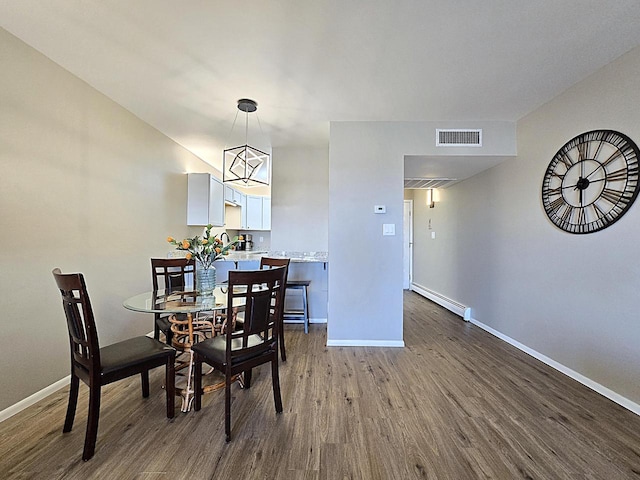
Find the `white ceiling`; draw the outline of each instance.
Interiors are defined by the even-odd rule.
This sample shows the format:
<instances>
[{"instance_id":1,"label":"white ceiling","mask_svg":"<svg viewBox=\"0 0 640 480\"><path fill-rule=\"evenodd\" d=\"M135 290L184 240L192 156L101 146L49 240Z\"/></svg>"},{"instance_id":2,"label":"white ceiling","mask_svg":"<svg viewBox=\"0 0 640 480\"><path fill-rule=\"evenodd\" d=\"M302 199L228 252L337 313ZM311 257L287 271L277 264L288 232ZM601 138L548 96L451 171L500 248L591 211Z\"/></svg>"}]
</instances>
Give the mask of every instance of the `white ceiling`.
<instances>
[{"instance_id":1,"label":"white ceiling","mask_svg":"<svg viewBox=\"0 0 640 480\"><path fill-rule=\"evenodd\" d=\"M640 43L640 1L636 0L259 0L133 0L5 0L0 3L0 25L214 166L220 166L222 148L244 142L243 124L228 135L236 113L236 99L247 97L257 101L261 130L254 116L250 116L249 142L260 148L328 143L329 121L515 121ZM449 176L445 159L423 158L425 175ZM478 162L449 161L457 176L467 176L478 169Z\"/></svg>"}]
</instances>

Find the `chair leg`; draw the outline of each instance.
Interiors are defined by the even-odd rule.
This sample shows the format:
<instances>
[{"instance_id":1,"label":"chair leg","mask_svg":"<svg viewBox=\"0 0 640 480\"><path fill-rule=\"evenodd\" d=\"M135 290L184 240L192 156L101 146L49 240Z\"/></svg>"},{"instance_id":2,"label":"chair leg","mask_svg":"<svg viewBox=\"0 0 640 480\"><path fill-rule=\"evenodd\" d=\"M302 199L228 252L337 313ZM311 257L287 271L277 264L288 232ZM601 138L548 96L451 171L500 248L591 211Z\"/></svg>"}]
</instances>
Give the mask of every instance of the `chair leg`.
<instances>
[{"instance_id":1,"label":"chair leg","mask_svg":"<svg viewBox=\"0 0 640 480\"><path fill-rule=\"evenodd\" d=\"M229 369L227 369L225 376L225 426L226 442L230 442L231 438L231 392L232 376Z\"/></svg>"},{"instance_id":2,"label":"chair leg","mask_svg":"<svg viewBox=\"0 0 640 480\"><path fill-rule=\"evenodd\" d=\"M250 369L245 371L243 375L242 388L245 389L249 389L251 385L252 371L252 369Z\"/></svg>"},{"instance_id":3,"label":"chair leg","mask_svg":"<svg viewBox=\"0 0 640 480\"><path fill-rule=\"evenodd\" d=\"M194 360L195 352L190 350L189 353L190 357L187 376L187 384L185 392L186 392L183 399L182 412L186 413L190 410L194 397ZM200 363L200 377L202 374L202 366Z\"/></svg>"},{"instance_id":4,"label":"chair leg","mask_svg":"<svg viewBox=\"0 0 640 480\"><path fill-rule=\"evenodd\" d=\"M153 338L156 340L159 340L160 334L160 330L158 325L156 321L154 319L154 334Z\"/></svg>"},{"instance_id":5,"label":"chair leg","mask_svg":"<svg viewBox=\"0 0 640 480\"><path fill-rule=\"evenodd\" d=\"M303 293L303 302L304 324L304 330L305 334L308 334L309 328L309 318L308 307L307 292L307 288L308 287L304 286Z\"/></svg>"},{"instance_id":6,"label":"chair leg","mask_svg":"<svg viewBox=\"0 0 640 480\"><path fill-rule=\"evenodd\" d=\"M63 432L70 432L73 426L77 403L79 388L79 378L73 374L71 376L68 404L66 416L64 425Z\"/></svg>"},{"instance_id":7,"label":"chair leg","mask_svg":"<svg viewBox=\"0 0 640 480\"><path fill-rule=\"evenodd\" d=\"M167 418L174 418L175 412L175 356L172 355L168 357L166 366L165 379L166 396L167 410Z\"/></svg>"},{"instance_id":8,"label":"chair leg","mask_svg":"<svg viewBox=\"0 0 640 480\"><path fill-rule=\"evenodd\" d=\"M272 369L272 379L273 389L275 408L277 413L281 413L283 410L279 380L278 361L277 356L277 352L275 352L275 356L271 363Z\"/></svg>"},{"instance_id":9,"label":"chair leg","mask_svg":"<svg viewBox=\"0 0 640 480\"><path fill-rule=\"evenodd\" d=\"M83 461L87 461L93 457L95 451L95 447L97 436L99 418L101 387L100 385L90 385L89 404L89 411L85 439L83 454Z\"/></svg>"},{"instance_id":10,"label":"chair leg","mask_svg":"<svg viewBox=\"0 0 640 480\"><path fill-rule=\"evenodd\" d=\"M280 326L279 338L281 357L282 361L285 362L286 360L285 337L284 339L284 322L282 317L280 320Z\"/></svg>"},{"instance_id":11,"label":"chair leg","mask_svg":"<svg viewBox=\"0 0 640 480\"><path fill-rule=\"evenodd\" d=\"M194 375L194 410L198 412L201 408L202 386L202 358L195 352L193 358L195 372Z\"/></svg>"},{"instance_id":12,"label":"chair leg","mask_svg":"<svg viewBox=\"0 0 640 480\"><path fill-rule=\"evenodd\" d=\"M149 373L147 369L146 371L142 372L141 373L142 394L143 398L148 398L150 393L149 390Z\"/></svg>"}]
</instances>

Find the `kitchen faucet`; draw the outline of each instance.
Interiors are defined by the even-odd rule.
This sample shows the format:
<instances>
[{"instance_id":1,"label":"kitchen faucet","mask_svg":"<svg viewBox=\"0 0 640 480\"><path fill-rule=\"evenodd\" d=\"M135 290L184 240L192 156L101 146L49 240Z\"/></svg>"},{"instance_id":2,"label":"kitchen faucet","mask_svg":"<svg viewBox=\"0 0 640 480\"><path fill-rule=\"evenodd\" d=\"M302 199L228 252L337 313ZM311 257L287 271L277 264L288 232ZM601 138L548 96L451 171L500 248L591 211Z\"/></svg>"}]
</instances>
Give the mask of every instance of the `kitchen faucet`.
<instances>
[{"instance_id":1,"label":"kitchen faucet","mask_svg":"<svg viewBox=\"0 0 640 480\"><path fill-rule=\"evenodd\" d=\"M223 241L223 236L226 236L227 238L227 243L231 242L230 241L230 238L226 231L224 233L223 231L221 235L220 236L220 240ZM224 246L224 241L223 244Z\"/></svg>"}]
</instances>

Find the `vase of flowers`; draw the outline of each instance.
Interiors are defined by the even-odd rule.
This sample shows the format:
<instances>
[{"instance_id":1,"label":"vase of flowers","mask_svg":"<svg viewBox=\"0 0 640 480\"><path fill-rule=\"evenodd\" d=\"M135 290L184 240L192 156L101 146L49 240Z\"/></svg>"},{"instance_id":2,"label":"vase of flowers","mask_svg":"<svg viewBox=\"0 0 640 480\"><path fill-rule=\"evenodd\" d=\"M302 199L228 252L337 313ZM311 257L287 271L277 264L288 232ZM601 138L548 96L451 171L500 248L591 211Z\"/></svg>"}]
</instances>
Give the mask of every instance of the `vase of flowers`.
<instances>
[{"instance_id":1,"label":"vase of flowers","mask_svg":"<svg viewBox=\"0 0 640 480\"><path fill-rule=\"evenodd\" d=\"M216 272L213 263L217 260L228 254L230 250L234 248L237 241L237 237L225 246L219 237L211 234L212 224L206 226L202 236L196 236L192 238L187 238L180 241L176 240L172 237L168 237L167 240L170 244L175 245L177 250L186 251L186 259L196 259L196 286L201 295L206 296L213 295L216 281Z\"/></svg>"}]
</instances>

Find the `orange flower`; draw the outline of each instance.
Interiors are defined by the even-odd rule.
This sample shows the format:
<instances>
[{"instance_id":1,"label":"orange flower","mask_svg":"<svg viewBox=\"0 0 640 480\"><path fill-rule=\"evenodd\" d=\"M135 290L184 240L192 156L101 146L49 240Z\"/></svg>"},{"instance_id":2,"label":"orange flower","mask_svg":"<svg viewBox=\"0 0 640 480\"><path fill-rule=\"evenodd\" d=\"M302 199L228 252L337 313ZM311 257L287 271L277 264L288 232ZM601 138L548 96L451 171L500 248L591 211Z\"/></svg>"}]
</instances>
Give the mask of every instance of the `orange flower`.
<instances>
[{"instance_id":1,"label":"orange flower","mask_svg":"<svg viewBox=\"0 0 640 480\"><path fill-rule=\"evenodd\" d=\"M185 239L185 240L182 241L182 247L183 249L187 249L191 246L190 245L189 241Z\"/></svg>"},{"instance_id":2,"label":"orange flower","mask_svg":"<svg viewBox=\"0 0 640 480\"><path fill-rule=\"evenodd\" d=\"M216 253L220 253L221 252L221 248L220 247L216 247L215 249Z\"/></svg>"},{"instance_id":3,"label":"orange flower","mask_svg":"<svg viewBox=\"0 0 640 480\"><path fill-rule=\"evenodd\" d=\"M208 244L208 239L202 239L202 244L204 245Z\"/></svg>"},{"instance_id":4,"label":"orange flower","mask_svg":"<svg viewBox=\"0 0 640 480\"><path fill-rule=\"evenodd\" d=\"M170 236L168 237L167 238L167 242L171 243L174 242L174 238Z\"/></svg>"},{"instance_id":5,"label":"orange flower","mask_svg":"<svg viewBox=\"0 0 640 480\"><path fill-rule=\"evenodd\" d=\"M192 256L192 253L191 252L187 252L187 255L186 253L185 257L187 260L191 260Z\"/></svg>"}]
</instances>

